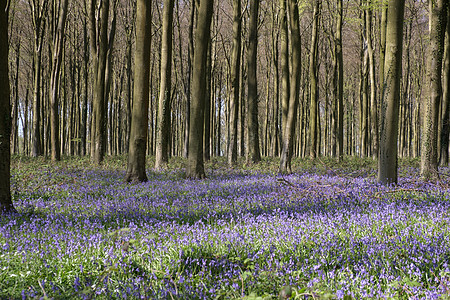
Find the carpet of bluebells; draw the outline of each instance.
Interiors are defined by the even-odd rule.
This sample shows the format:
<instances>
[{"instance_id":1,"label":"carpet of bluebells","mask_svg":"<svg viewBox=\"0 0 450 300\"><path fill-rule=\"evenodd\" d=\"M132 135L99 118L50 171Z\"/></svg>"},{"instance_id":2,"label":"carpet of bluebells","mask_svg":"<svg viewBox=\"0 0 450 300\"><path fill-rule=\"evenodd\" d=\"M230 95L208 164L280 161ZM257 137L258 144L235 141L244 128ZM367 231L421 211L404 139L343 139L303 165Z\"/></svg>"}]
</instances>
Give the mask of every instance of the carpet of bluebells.
<instances>
[{"instance_id":1,"label":"carpet of bluebells","mask_svg":"<svg viewBox=\"0 0 450 300\"><path fill-rule=\"evenodd\" d=\"M280 293L290 299L359 298L441 299L450 295L450 186L445 176L439 184L420 181L417 168L402 167L398 186L377 186L374 170L352 172L343 170L321 170L294 168L296 172L285 177L267 170L208 168L206 180L186 180L182 167L163 172L148 171L149 182L139 184L124 183L125 167L98 168L41 161L43 163L15 162L12 172L13 201L20 214L2 216L0 222L0 299L60 298L93 299L277 299Z\"/></svg>"}]
</instances>

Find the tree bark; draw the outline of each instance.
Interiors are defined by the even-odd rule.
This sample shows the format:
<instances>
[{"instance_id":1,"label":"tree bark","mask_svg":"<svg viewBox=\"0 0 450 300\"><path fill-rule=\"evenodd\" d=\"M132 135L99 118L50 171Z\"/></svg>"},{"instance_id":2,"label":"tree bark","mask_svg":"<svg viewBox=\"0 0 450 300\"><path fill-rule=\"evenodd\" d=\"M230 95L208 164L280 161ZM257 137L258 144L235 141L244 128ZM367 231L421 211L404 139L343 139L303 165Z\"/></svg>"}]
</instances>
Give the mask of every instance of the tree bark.
<instances>
[{"instance_id":1,"label":"tree bark","mask_svg":"<svg viewBox=\"0 0 450 300\"><path fill-rule=\"evenodd\" d=\"M9 49L8 36L8 19L7 0L0 0L0 111L3 113L0 113L0 213L5 212L11 212L15 211L11 198L10 183L10 135L11 131L10 104L10 90L9 81L8 58Z\"/></svg>"},{"instance_id":2,"label":"tree bark","mask_svg":"<svg viewBox=\"0 0 450 300\"><path fill-rule=\"evenodd\" d=\"M424 99L424 106L425 112L423 120L423 136L421 156L421 176L426 180L438 178L437 141L439 110L442 93L442 84L441 79L442 71L443 47L447 9L447 0L433 0L429 2L430 8L430 39L427 58L427 82L428 89L426 97Z\"/></svg>"},{"instance_id":3,"label":"tree bark","mask_svg":"<svg viewBox=\"0 0 450 300\"><path fill-rule=\"evenodd\" d=\"M378 165L378 182L384 184L397 183L397 150L399 110L400 90L400 79L402 72L402 51L403 29L404 10L405 0L389 0L387 20L386 39L385 75L385 84L383 91L381 114L380 139L380 147Z\"/></svg>"},{"instance_id":4,"label":"tree bark","mask_svg":"<svg viewBox=\"0 0 450 300\"><path fill-rule=\"evenodd\" d=\"M290 83L290 91L289 108L285 125L285 130L283 133L283 144L280 165L280 172L285 173L291 173L291 160L293 153L293 145L295 133L300 87L301 61L301 42L299 21L298 2L295 0L289 0L289 10L291 30L292 51L291 58L292 73Z\"/></svg>"},{"instance_id":5,"label":"tree bark","mask_svg":"<svg viewBox=\"0 0 450 300\"><path fill-rule=\"evenodd\" d=\"M343 86L344 86L343 56L342 45L342 35L343 13L343 0L338 0L338 10L337 25L335 42L336 46L336 50L338 77L338 99L337 103L338 107L337 110L338 128L337 132L338 142L338 156L339 160L342 160L344 153L344 105L343 100L344 90Z\"/></svg>"},{"instance_id":6,"label":"tree bark","mask_svg":"<svg viewBox=\"0 0 450 300\"><path fill-rule=\"evenodd\" d=\"M231 65L230 94L230 129L228 151L227 150L228 158L228 164L231 166L237 163L237 158L238 125L239 102L240 92L239 87L241 60L241 36L242 32L241 9L241 0L233 0L233 48Z\"/></svg>"},{"instance_id":7,"label":"tree bark","mask_svg":"<svg viewBox=\"0 0 450 300\"><path fill-rule=\"evenodd\" d=\"M187 69L186 100L185 123L184 140L184 144L183 155L186 159L188 157L189 141L190 116L191 101L192 97L191 90L192 66L194 46L194 38L193 34L194 30L195 12L195 1L191 0L190 14L189 31L189 39L188 50L187 65L188 71Z\"/></svg>"},{"instance_id":8,"label":"tree bark","mask_svg":"<svg viewBox=\"0 0 450 300\"><path fill-rule=\"evenodd\" d=\"M260 147L259 142L258 106L257 74L257 55L258 33L259 7L259 0L250 0L250 12L249 35L248 58L248 139L249 161L253 163L257 163L261 161Z\"/></svg>"},{"instance_id":9,"label":"tree bark","mask_svg":"<svg viewBox=\"0 0 450 300\"><path fill-rule=\"evenodd\" d=\"M151 2L144 0L137 0L136 36L135 69L133 113L131 128L127 171L125 179L128 182L144 182L148 180L145 169L146 157L148 118L149 96L150 62L151 36Z\"/></svg>"},{"instance_id":10,"label":"tree bark","mask_svg":"<svg viewBox=\"0 0 450 300\"><path fill-rule=\"evenodd\" d=\"M50 98L51 112L51 157L53 161L59 161L61 153L60 152L59 129L59 113L58 109L60 78L62 59L64 40L64 35L66 19L68 7L68 0L64 0L59 8L58 24L55 32L53 38L52 58L50 84ZM53 8L57 11L57 6ZM58 12L55 12L55 17L56 15Z\"/></svg>"},{"instance_id":11,"label":"tree bark","mask_svg":"<svg viewBox=\"0 0 450 300\"><path fill-rule=\"evenodd\" d=\"M372 155L375 159L378 155L379 142L378 125L378 107L376 95L375 63L374 50L372 38L372 8L366 8L366 37L368 54L369 64L369 71L370 93L370 117L371 127L372 149ZM368 1L367 5L370 6L372 3Z\"/></svg>"},{"instance_id":12,"label":"tree bark","mask_svg":"<svg viewBox=\"0 0 450 300\"><path fill-rule=\"evenodd\" d=\"M172 61L172 48L173 18L174 0L164 0L163 19L163 26L161 46L161 62L160 89L158 115L158 123L156 149L155 169L161 169L163 166L168 164L169 158L169 144L171 128L171 122L170 118L171 114L171 83Z\"/></svg>"},{"instance_id":13,"label":"tree bark","mask_svg":"<svg viewBox=\"0 0 450 300\"><path fill-rule=\"evenodd\" d=\"M320 0L315 0L314 7L313 16L313 20L311 36L311 43L309 64L310 86L310 122L309 127L310 143L309 156L313 158L317 157L318 153L318 130L319 132L318 123L318 117L319 113L318 108L318 87L317 62L318 40L319 16L320 16L321 2Z\"/></svg>"},{"instance_id":14,"label":"tree bark","mask_svg":"<svg viewBox=\"0 0 450 300\"><path fill-rule=\"evenodd\" d=\"M286 121L288 117L290 95L289 94L290 90L289 73L289 53L288 44L289 36L288 38L287 9L286 0L280 0L280 6L279 10L280 18L280 32L281 38L280 42L281 68L281 102L282 110L281 117L282 123L281 134L283 138L286 130Z\"/></svg>"},{"instance_id":15,"label":"tree bark","mask_svg":"<svg viewBox=\"0 0 450 300\"><path fill-rule=\"evenodd\" d=\"M195 42L193 66L192 97L192 103L190 119L189 138L188 164L186 170L188 178L197 179L205 178L203 155L203 137L204 115L206 91L206 72L208 45L210 41L210 29L213 11L213 0L200 0L199 2L197 26L195 32Z\"/></svg>"},{"instance_id":16,"label":"tree bark","mask_svg":"<svg viewBox=\"0 0 450 300\"><path fill-rule=\"evenodd\" d=\"M93 57L93 75L94 79L93 98L93 108L91 132L91 159L96 164L101 164L103 160L105 152L104 145L106 132L104 131L106 119L105 105L106 99L106 76L108 44L108 37L107 33L109 14L109 8L110 0L101 0L99 18L97 18L96 11L97 0L91 0L90 7L91 36L90 36L92 59Z\"/></svg>"},{"instance_id":17,"label":"tree bark","mask_svg":"<svg viewBox=\"0 0 450 300\"><path fill-rule=\"evenodd\" d=\"M449 91L450 85L450 8L447 6L447 19L445 37L446 42L444 44L444 59L445 57L443 72L444 70L443 79L443 112L442 116L443 121L441 135L440 160L440 165L444 166L448 165L449 159L449 153L448 146L449 148L450 128L450 95Z\"/></svg>"},{"instance_id":18,"label":"tree bark","mask_svg":"<svg viewBox=\"0 0 450 300\"><path fill-rule=\"evenodd\" d=\"M45 1L41 4L39 0L33 0L29 2L33 22L34 38L34 69L33 114L32 130L33 134L32 152L32 156L36 157L43 155L43 149L41 133L42 128L41 115L41 80L42 70L41 66L42 60L42 54L43 40L46 24L47 1Z\"/></svg>"}]
</instances>

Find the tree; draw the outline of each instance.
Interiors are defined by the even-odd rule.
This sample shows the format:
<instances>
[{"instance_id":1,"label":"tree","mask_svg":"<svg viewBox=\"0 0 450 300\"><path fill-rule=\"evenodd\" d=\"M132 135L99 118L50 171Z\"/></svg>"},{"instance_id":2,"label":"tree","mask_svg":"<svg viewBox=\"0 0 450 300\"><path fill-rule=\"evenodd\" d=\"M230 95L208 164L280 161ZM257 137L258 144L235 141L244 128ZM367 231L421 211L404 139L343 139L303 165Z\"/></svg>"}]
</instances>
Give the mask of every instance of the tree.
<instances>
[{"instance_id":1,"label":"tree","mask_svg":"<svg viewBox=\"0 0 450 300\"><path fill-rule=\"evenodd\" d=\"M192 102L190 118L189 139L189 144L187 168L187 178L200 179L205 177L203 154L203 137L204 115L206 96L206 77L207 61L208 45L210 41L210 30L213 11L213 0L200 0L198 11L198 15L197 26L195 32L195 41L193 67L192 90Z\"/></svg>"},{"instance_id":2,"label":"tree","mask_svg":"<svg viewBox=\"0 0 450 300\"><path fill-rule=\"evenodd\" d=\"M59 2L59 10L55 1L54 4L54 19L57 23L57 27L54 33L53 38L52 57L50 85L50 89L51 119L51 157L53 161L59 161L60 159L59 123L58 101L58 97L60 82L60 75L61 69L64 38L64 34L67 12L68 0L64 0L63 3ZM59 16L57 18L56 15L59 12Z\"/></svg>"},{"instance_id":3,"label":"tree","mask_svg":"<svg viewBox=\"0 0 450 300\"><path fill-rule=\"evenodd\" d=\"M91 22L90 35L91 54L93 61L93 75L94 79L93 98L93 112L91 126L91 158L96 164L100 164L103 160L105 151L104 147L106 135L105 129L106 121L106 111L105 107L106 99L106 76L108 49L108 24L110 0L102 0L99 5L96 0L91 0L90 5L90 24ZM99 6L99 12L97 12L96 6Z\"/></svg>"},{"instance_id":4,"label":"tree","mask_svg":"<svg viewBox=\"0 0 450 300\"><path fill-rule=\"evenodd\" d=\"M11 123L10 94L8 62L9 43L8 42L8 0L0 0L0 111L3 113L0 113L0 176L0 212L9 212L16 211L12 203L10 188L10 143Z\"/></svg>"},{"instance_id":5,"label":"tree","mask_svg":"<svg viewBox=\"0 0 450 300\"><path fill-rule=\"evenodd\" d=\"M259 141L258 109L257 71L257 56L258 34L259 6L259 0L250 0L250 11L249 34L248 57L248 124L248 138L249 160L253 163L257 163L261 161Z\"/></svg>"},{"instance_id":6,"label":"tree","mask_svg":"<svg viewBox=\"0 0 450 300\"><path fill-rule=\"evenodd\" d=\"M32 130L33 134L32 155L35 157L43 155L43 149L41 133L41 103L41 82L42 70L41 66L42 62L42 54L43 42L46 25L46 16L49 1L34 0L30 0L29 3L33 23L34 39L33 58L34 66L33 64L34 75L33 98L33 117Z\"/></svg>"},{"instance_id":7,"label":"tree","mask_svg":"<svg viewBox=\"0 0 450 300\"><path fill-rule=\"evenodd\" d=\"M292 71L290 83L290 93L289 106L286 120L285 121L285 130L283 133L282 151L280 163L280 172L284 173L291 172L291 160L293 153L293 145L296 127L297 111L299 100L301 66L301 44L299 20L298 4L296 0L289 0L289 10L291 30L292 51L291 60Z\"/></svg>"},{"instance_id":8,"label":"tree","mask_svg":"<svg viewBox=\"0 0 450 300\"><path fill-rule=\"evenodd\" d=\"M237 162L237 151L238 129L239 98L240 94L239 85L241 61L241 34L242 29L241 12L241 0L233 0L233 48L231 66L230 91L230 129L228 149L228 164L231 166Z\"/></svg>"},{"instance_id":9,"label":"tree","mask_svg":"<svg viewBox=\"0 0 450 300\"><path fill-rule=\"evenodd\" d=\"M190 13L188 32L189 37L188 38L189 42L188 46L187 65L187 73L185 87L186 94L185 117L184 144L183 153L183 157L188 158L189 140L190 113L191 97L192 99L191 90L192 64L193 58L194 38L193 38L195 15L195 1L191 0Z\"/></svg>"},{"instance_id":10,"label":"tree","mask_svg":"<svg viewBox=\"0 0 450 300\"><path fill-rule=\"evenodd\" d=\"M402 50L404 9L405 0L389 0L388 7L386 35L386 47L384 83L381 113L380 140L380 147L378 165L378 182L384 184L397 183L397 150L399 110L400 94L400 79L402 72Z\"/></svg>"},{"instance_id":11,"label":"tree","mask_svg":"<svg viewBox=\"0 0 450 300\"><path fill-rule=\"evenodd\" d=\"M340 161L343 158L344 152L344 106L343 101L344 87L343 89L344 81L343 61L342 42L342 34L343 12L343 0L337 0L337 26L335 34L335 46L336 64L337 77L335 80L337 96L335 102L336 107L337 127L336 133L337 131L338 157Z\"/></svg>"},{"instance_id":12,"label":"tree","mask_svg":"<svg viewBox=\"0 0 450 300\"><path fill-rule=\"evenodd\" d=\"M434 178L438 178L438 161L437 140L439 116L439 108L441 104L442 90L442 84L441 80L443 55L443 48L446 18L448 1L444 0L429 0L430 9L429 10L430 16L429 20L430 24L430 38L427 59L427 82L428 90L425 98L424 105L425 112L423 120L423 134L421 158L421 176L426 180Z\"/></svg>"},{"instance_id":13,"label":"tree","mask_svg":"<svg viewBox=\"0 0 450 300\"><path fill-rule=\"evenodd\" d=\"M445 60L444 64L443 85L443 91L442 95L443 99L443 110L442 117L443 121L441 135L440 160L440 165L444 166L448 165L449 157L449 153L448 146L449 148L450 128L450 95L449 91L450 85L450 7L447 7L447 17L445 37L446 41L444 44L444 54Z\"/></svg>"},{"instance_id":14,"label":"tree","mask_svg":"<svg viewBox=\"0 0 450 300\"><path fill-rule=\"evenodd\" d=\"M281 133L283 136L286 129L286 123L289 107L289 100L290 96L289 93L290 89L289 74L289 64L288 37L287 14L286 4L286 0L280 0L280 6L279 10L280 20L280 31L281 39L280 43L281 61L281 90L282 122L282 128Z\"/></svg>"},{"instance_id":15,"label":"tree","mask_svg":"<svg viewBox=\"0 0 450 300\"><path fill-rule=\"evenodd\" d=\"M156 149L155 169L160 169L164 165L168 163L169 155L170 124L171 106L171 94L172 50L173 17L174 0L164 0L163 21L163 26L161 46L161 65L160 88L158 116L157 144Z\"/></svg>"},{"instance_id":16,"label":"tree","mask_svg":"<svg viewBox=\"0 0 450 300\"><path fill-rule=\"evenodd\" d=\"M366 39L368 55L369 65L370 96L370 115L371 123L372 145L373 146L372 153L373 157L377 158L378 152L379 144L378 127L378 107L376 95L375 65L374 49L372 39L372 32L373 28L372 23L372 9L370 6L373 4L369 1L365 4L368 6L365 12L365 19Z\"/></svg>"},{"instance_id":17,"label":"tree","mask_svg":"<svg viewBox=\"0 0 450 300\"><path fill-rule=\"evenodd\" d=\"M313 17L313 21L311 35L311 40L309 64L310 85L311 89L310 108L309 132L310 138L310 149L309 154L311 158L315 158L318 154L318 137L319 133L318 122L317 123L319 113L318 108L318 103L319 99L318 92L318 69L317 57L318 47L318 37L319 19L321 7L321 0L315 0L314 6Z\"/></svg>"},{"instance_id":18,"label":"tree","mask_svg":"<svg viewBox=\"0 0 450 300\"><path fill-rule=\"evenodd\" d=\"M151 32L151 2L144 0L137 0L136 36L135 69L133 115L131 122L131 126L129 150L127 172L125 180L128 182L142 182L147 181L145 169L145 165L147 141L148 124L149 94L150 64Z\"/></svg>"}]
</instances>

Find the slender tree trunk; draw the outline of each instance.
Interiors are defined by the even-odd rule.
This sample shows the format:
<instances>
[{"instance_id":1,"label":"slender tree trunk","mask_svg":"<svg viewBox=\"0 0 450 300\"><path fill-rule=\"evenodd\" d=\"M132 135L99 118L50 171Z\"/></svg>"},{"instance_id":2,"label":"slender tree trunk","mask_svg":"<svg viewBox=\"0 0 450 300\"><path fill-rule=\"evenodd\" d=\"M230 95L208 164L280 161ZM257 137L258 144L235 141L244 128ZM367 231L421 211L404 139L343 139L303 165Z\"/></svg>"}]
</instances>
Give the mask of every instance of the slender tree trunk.
<instances>
[{"instance_id":1,"label":"slender tree trunk","mask_svg":"<svg viewBox=\"0 0 450 300\"><path fill-rule=\"evenodd\" d=\"M257 55L258 33L259 7L259 0L250 0L250 12L249 35L248 58L248 134L249 138L248 140L249 160L253 163L257 163L261 161L260 147L259 142L258 106L257 71Z\"/></svg>"},{"instance_id":2,"label":"slender tree trunk","mask_svg":"<svg viewBox=\"0 0 450 300\"><path fill-rule=\"evenodd\" d=\"M14 93L11 94L14 98L14 103L12 115L12 128L11 133L12 153L17 154L19 153L19 147L18 124L18 117L20 113L19 106L19 81L20 59L20 38L16 45L16 60L15 64L16 68L14 78Z\"/></svg>"},{"instance_id":3,"label":"slender tree trunk","mask_svg":"<svg viewBox=\"0 0 450 300\"><path fill-rule=\"evenodd\" d=\"M310 85L311 92L310 105L310 122L309 127L310 143L309 156L314 159L318 154L318 130L319 132L318 123L318 117L319 113L318 108L318 88L317 63L318 41L318 37L319 19L321 7L321 0L315 0L313 16L313 21L311 37L311 44L309 65Z\"/></svg>"},{"instance_id":4,"label":"slender tree trunk","mask_svg":"<svg viewBox=\"0 0 450 300\"><path fill-rule=\"evenodd\" d=\"M41 82L42 70L41 66L42 60L42 56L43 38L46 25L47 1L43 1L42 6L39 1L33 0L29 2L33 21L34 39L34 54L33 58L34 62L34 80L33 103L33 122L32 127L33 137L32 156L36 157L43 155L43 149L41 133L42 128L41 119Z\"/></svg>"},{"instance_id":5,"label":"slender tree trunk","mask_svg":"<svg viewBox=\"0 0 450 300\"><path fill-rule=\"evenodd\" d=\"M450 8L447 6L447 19L445 37L444 52L445 62L444 60L443 89L443 110L441 138L440 157L440 165L444 166L448 165L449 161L449 151L450 125L450 95L449 91L450 85Z\"/></svg>"},{"instance_id":6,"label":"slender tree trunk","mask_svg":"<svg viewBox=\"0 0 450 300\"><path fill-rule=\"evenodd\" d=\"M60 152L59 129L59 120L58 101L60 81L60 76L64 43L64 35L66 19L68 7L68 0L64 0L59 8L58 24L55 32L54 33L53 40L51 72L50 84L51 124L51 157L53 161L59 161L61 153ZM55 17L58 13L58 7L54 7L55 13Z\"/></svg>"},{"instance_id":7,"label":"slender tree trunk","mask_svg":"<svg viewBox=\"0 0 450 300\"><path fill-rule=\"evenodd\" d=\"M280 108L279 83L279 54L278 43L279 37L278 30L276 30L277 22L277 18L275 13L276 7L275 1L272 6L272 10L273 14L272 19L272 55L272 60L274 71L274 86L273 88L274 108L271 113L273 122L271 140L272 138L272 144L271 150L273 156L278 156L280 151L279 149L281 144L280 139L280 133L279 126L280 122L279 113Z\"/></svg>"},{"instance_id":8,"label":"slender tree trunk","mask_svg":"<svg viewBox=\"0 0 450 300\"><path fill-rule=\"evenodd\" d=\"M157 139L155 169L160 169L169 162L169 142L171 135L171 122L170 118L171 114L171 83L172 61L172 43L173 21L174 0L164 0L163 21L163 26L161 46L161 64L160 87L160 93L159 98Z\"/></svg>"},{"instance_id":9,"label":"slender tree trunk","mask_svg":"<svg viewBox=\"0 0 450 300\"><path fill-rule=\"evenodd\" d=\"M133 115L131 125L131 131L128 160L127 171L125 179L128 182L143 182L148 180L145 169L146 161L147 131L148 123L149 93L151 34L151 9L152 3L146 0L137 0L136 34L135 71L133 111Z\"/></svg>"},{"instance_id":10,"label":"slender tree trunk","mask_svg":"<svg viewBox=\"0 0 450 300\"><path fill-rule=\"evenodd\" d=\"M290 91L289 108L285 125L285 130L283 134L282 153L280 163L280 172L285 173L291 172L291 160L293 153L293 146L295 133L300 87L301 61L301 45L299 21L298 2L295 0L289 0L289 10L291 30L292 51L291 58L292 73L290 83Z\"/></svg>"},{"instance_id":11,"label":"slender tree trunk","mask_svg":"<svg viewBox=\"0 0 450 300\"><path fill-rule=\"evenodd\" d=\"M438 179L437 142L439 110L442 94L442 84L441 79L442 71L443 47L448 1L444 0L429 1L430 7L430 41L427 58L427 71L428 93L424 101L425 112L423 122L423 136L421 156L421 175L425 180Z\"/></svg>"},{"instance_id":12,"label":"slender tree trunk","mask_svg":"<svg viewBox=\"0 0 450 300\"><path fill-rule=\"evenodd\" d=\"M191 101L192 97L191 92L192 65L194 48L194 38L193 34L194 30L195 12L195 0L191 0L190 14L189 31L189 37L188 52L187 65L188 71L187 75L186 96L187 94L186 101L185 121L184 144L184 150L183 155L186 159L188 157L189 141L190 116Z\"/></svg>"},{"instance_id":13,"label":"slender tree trunk","mask_svg":"<svg viewBox=\"0 0 450 300\"><path fill-rule=\"evenodd\" d=\"M362 59L361 63L360 96L360 141L361 157L367 157L369 153L369 109L369 84L368 80L369 70L369 56L367 47L366 42L366 37L365 22L361 26L362 31L361 36L361 47ZM363 15L364 13L363 21L366 17L366 13L364 10Z\"/></svg>"},{"instance_id":14,"label":"slender tree trunk","mask_svg":"<svg viewBox=\"0 0 450 300\"><path fill-rule=\"evenodd\" d=\"M238 125L239 101L240 93L239 89L240 85L239 81L240 77L241 57L241 36L242 32L241 11L241 0L233 0L233 48L231 65L230 108L230 129L228 151L227 150L228 158L228 164L231 166L237 163L237 158Z\"/></svg>"},{"instance_id":15,"label":"slender tree trunk","mask_svg":"<svg viewBox=\"0 0 450 300\"><path fill-rule=\"evenodd\" d=\"M369 64L369 71L370 93L370 118L371 126L372 148L372 154L375 159L378 155L379 142L378 127L378 107L376 95L376 90L375 67L375 61L373 45L372 38L372 9L368 8L366 11L366 38L368 54ZM371 4L370 0L369 0L367 4L369 7Z\"/></svg>"},{"instance_id":16,"label":"slender tree trunk","mask_svg":"<svg viewBox=\"0 0 450 300\"><path fill-rule=\"evenodd\" d=\"M83 75L84 83L83 96L81 106L80 135L81 133L81 155L84 156L87 154L87 139L88 117L87 113L88 109L89 85L89 62L90 58L89 53L88 28L87 19L85 18L83 22ZM83 3L87 6L86 2ZM87 7L84 8L87 10Z\"/></svg>"},{"instance_id":17,"label":"slender tree trunk","mask_svg":"<svg viewBox=\"0 0 450 300\"><path fill-rule=\"evenodd\" d=\"M213 11L213 0L200 0L199 2L197 27L195 33L195 42L193 66L192 97L192 103L190 119L189 138L188 163L186 171L188 178L200 179L205 177L203 154L203 139L204 113L206 97L206 72L208 45L210 41L210 29Z\"/></svg>"},{"instance_id":18,"label":"slender tree trunk","mask_svg":"<svg viewBox=\"0 0 450 300\"><path fill-rule=\"evenodd\" d=\"M211 157L211 124L213 120L211 112L212 109L211 104L212 97L213 92L212 88L214 79L212 75L212 66L213 62L212 57L212 44L211 40L208 44L208 49L206 63L206 91L205 96L204 119L204 133L203 144L204 142L203 157L204 161L209 161Z\"/></svg>"},{"instance_id":19,"label":"slender tree trunk","mask_svg":"<svg viewBox=\"0 0 450 300\"><path fill-rule=\"evenodd\" d=\"M383 93L381 115L380 140L380 148L378 164L378 182L384 184L397 183L397 150L398 130L399 110L400 88L400 79L402 72L402 49L404 8L405 0L389 0L387 20L386 40L385 75L384 73L385 83Z\"/></svg>"},{"instance_id":20,"label":"slender tree trunk","mask_svg":"<svg viewBox=\"0 0 450 300\"><path fill-rule=\"evenodd\" d=\"M280 6L279 10L280 18L280 27L281 35L280 47L281 61L281 90L282 120L282 127L281 134L284 140L286 130L286 121L288 117L290 93L289 70L289 61L288 36L287 11L287 7L286 0L280 0Z\"/></svg>"}]
</instances>

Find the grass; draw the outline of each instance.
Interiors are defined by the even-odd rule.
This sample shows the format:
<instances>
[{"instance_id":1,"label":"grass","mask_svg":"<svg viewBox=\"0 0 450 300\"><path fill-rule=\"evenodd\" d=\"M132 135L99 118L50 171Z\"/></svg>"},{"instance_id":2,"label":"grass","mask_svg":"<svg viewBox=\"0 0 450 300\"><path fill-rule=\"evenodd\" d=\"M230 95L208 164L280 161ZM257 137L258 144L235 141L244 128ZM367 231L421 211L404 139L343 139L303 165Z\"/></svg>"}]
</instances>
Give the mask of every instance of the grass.
<instances>
[{"instance_id":1,"label":"grass","mask_svg":"<svg viewBox=\"0 0 450 300\"><path fill-rule=\"evenodd\" d=\"M442 299L450 296L450 277L449 190L448 181L437 184L421 182L417 174L418 160L400 161L400 180L398 186L381 186L376 183L376 163L370 159L345 158L341 163L327 157L317 160L299 159L293 161L294 174L283 176L277 174L278 160L265 158L261 164L247 166L242 159L237 168L228 168L224 158L216 158L206 164L207 179L193 181L184 179L184 159L173 158L165 172L148 171L149 182L133 185L124 182L126 162L124 157L108 157L101 167L90 165L88 158L66 158L61 162L53 163L43 158L14 157L12 163L12 185L13 201L20 214L2 216L0 222L0 299L40 298L78 299L276 299L280 296L292 299L332 299L369 298L404 299L413 298ZM154 161L149 157L148 166Z\"/></svg>"}]
</instances>

